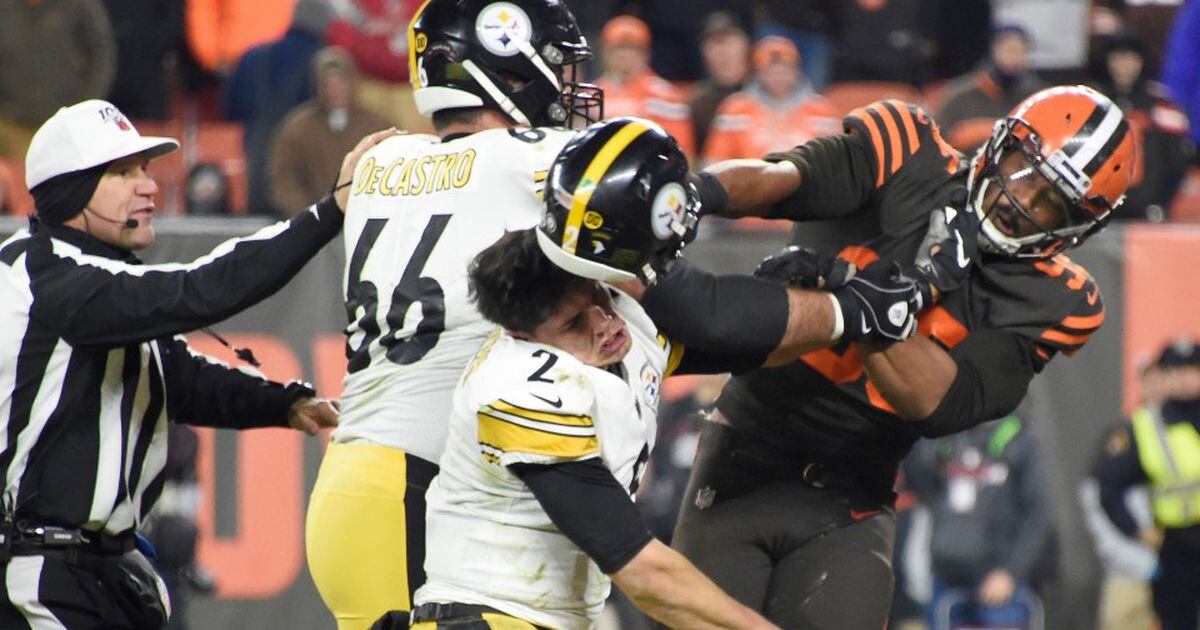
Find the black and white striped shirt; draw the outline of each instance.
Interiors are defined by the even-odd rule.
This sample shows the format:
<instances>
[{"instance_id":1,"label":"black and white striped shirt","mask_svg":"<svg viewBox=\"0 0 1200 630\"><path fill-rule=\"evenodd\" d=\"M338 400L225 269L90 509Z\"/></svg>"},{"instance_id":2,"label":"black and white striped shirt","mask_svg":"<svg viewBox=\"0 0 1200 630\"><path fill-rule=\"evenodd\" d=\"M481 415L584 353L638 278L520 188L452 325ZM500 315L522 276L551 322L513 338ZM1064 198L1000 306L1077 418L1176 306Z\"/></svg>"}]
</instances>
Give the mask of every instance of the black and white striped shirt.
<instances>
[{"instance_id":1,"label":"black and white striped shirt","mask_svg":"<svg viewBox=\"0 0 1200 630\"><path fill-rule=\"evenodd\" d=\"M287 411L295 400L314 393L301 384L281 385L192 354L180 334L224 319L273 294L340 230L343 215L329 199L288 221L269 226L248 237L225 242L209 254L189 264L142 265L129 253L113 248L78 231L35 222L0 245L0 469L5 505L15 506L16 521L84 528L116 534L138 526L161 492L166 454L167 421L230 428L287 425Z\"/></svg>"}]
</instances>

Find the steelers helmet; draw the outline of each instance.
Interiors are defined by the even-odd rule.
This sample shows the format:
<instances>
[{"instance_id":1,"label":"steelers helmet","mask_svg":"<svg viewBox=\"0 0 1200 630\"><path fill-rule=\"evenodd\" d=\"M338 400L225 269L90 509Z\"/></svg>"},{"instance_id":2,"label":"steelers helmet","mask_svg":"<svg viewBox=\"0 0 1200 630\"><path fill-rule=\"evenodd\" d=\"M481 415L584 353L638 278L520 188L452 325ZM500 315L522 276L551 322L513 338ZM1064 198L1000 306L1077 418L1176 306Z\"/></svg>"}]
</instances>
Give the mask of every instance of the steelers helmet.
<instances>
[{"instance_id":1,"label":"steelers helmet","mask_svg":"<svg viewBox=\"0 0 1200 630\"><path fill-rule=\"evenodd\" d=\"M1134 175L1135 138L1121 109L1103 94L1085 86L1060 86L1039 91L1023 101L1005 118L997 122L992 136L972 161L968 185L969 207L980 217L980 247L987 252L1014 258L1045 258L1074 247L1104 227L1122 201ZM1040 191L1031 204L1055 208L1062 218L1054 227L1043 227L1033 219L1039 208L1018 202L1015 190L1022 186L1036 186ZM1015 212L1000 210L1002 197ZM985 200L993 189L1000 190L990 203ZM1020 229L1020 225L1035 225L1035 230Z\"/></svg>"},{"instance_id":2,"label":"steelers helmet","mask_svg":"<svg viewBox=\"0 0 1200 630\"><path fill-rule=\"evenodd\" d=\"M639 279L651 285L666 263L677 256L696 228L699 217L698 194L688 180L688 161L676 141L654 122L626 116L590 126L562 149L548 172L545 196L546 211L537 232L538 244L551 261L573 274L604 281L626 281Z\"/></svg>"},{"instance_id":3,"label":"steelers helmet","mask_svg":"<svg viewBox=\"0 0 1200 630\"><path fill-rule=\"evenodd\" d=\"M520 126L572 126L578 119L590 123L602 118L602 91L596 86L576 81L582 63L593 55L574 18L562 0L430 0L415 13L409 28L410 80L419 112L428 117L441 110L484 106L498 109Z\"/></svg>"}]
</instances>

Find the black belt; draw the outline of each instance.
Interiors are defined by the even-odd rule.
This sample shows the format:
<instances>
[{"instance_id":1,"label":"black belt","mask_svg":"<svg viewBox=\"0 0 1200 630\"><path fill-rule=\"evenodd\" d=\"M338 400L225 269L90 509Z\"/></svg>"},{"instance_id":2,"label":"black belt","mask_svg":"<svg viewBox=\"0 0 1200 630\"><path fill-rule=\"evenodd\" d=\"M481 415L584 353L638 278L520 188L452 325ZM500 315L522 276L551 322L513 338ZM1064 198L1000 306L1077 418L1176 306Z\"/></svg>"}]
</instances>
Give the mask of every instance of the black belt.
<instances>
[{"instance_id":1,"label":"black belt","mask_svg":"<svg viewBox=\"0 0 1200 630\"><path fill-rule=\"evenodd\" d=\"M443 621L481 619L484 612L512 617L513 616L488 606L475 604L449 603L432 602L417 606L411 613L411 623L431 621L438 622ZM539 630L551 630L527 621L525 621Z\"/></svg>"},{"instance_id":2,"label":"black belt","mask_svg":"<svg viewBox=\"0 0 1200 630\"><path fill-rule=\"evenodd\" d=\"M82 529L43 525L31 525L20 523L13 529L12 551L14 555L35 555L49 551L70 549L102 555L120 555L134 549L136 545L136 537L132 529L117 535Z\"/></svg>"}]
</instances>

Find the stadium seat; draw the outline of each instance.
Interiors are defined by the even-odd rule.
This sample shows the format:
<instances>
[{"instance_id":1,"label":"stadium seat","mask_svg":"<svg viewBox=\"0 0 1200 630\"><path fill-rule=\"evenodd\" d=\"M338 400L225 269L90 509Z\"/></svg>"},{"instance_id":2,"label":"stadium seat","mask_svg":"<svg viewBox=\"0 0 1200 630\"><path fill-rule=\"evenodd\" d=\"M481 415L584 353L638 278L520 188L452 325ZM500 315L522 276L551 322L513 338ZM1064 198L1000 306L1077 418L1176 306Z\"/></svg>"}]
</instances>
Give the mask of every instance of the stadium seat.
<instances>
[{"instance_id":1,"label":"stadium seat","mask_svg":"<svg viewBox=\"0 0 1200 630\"><path fill-rule=\"evenodd\" d=\"M1169 207L1168 216L1171 221L1178 222L1200 222L1200 168L1192 167L1186 175Z\"/></svg>"},{"instance_id":2,"label":"stadium seat","mask_svg":"<svg viewBox=\"0 0 1200 630\"><path fill-rule=\"evenodd\" d=\"M240 123L220 122L203 122L193 128L185 127L177 120L163 122L151 121L135 121L135 126L142 135L156 135L177 138L181 144L181 149L153 161L150 169L161 190L156 202L161 210L168 214L186 214L186 192L188 175L194 165L207 162L217 165L225 176L230 188L230 207L234 214L244 213L247 203L246 163L243 146L243 128Z\"/></svg>"},{"instance_id":3,"label":"stadium seat","mask_svg":"<svg viewBox=\"0 0 1200 630\"><path fill-rule=\"evenodd\" d=\"M239 123L215 122L201 124L196 133L194 164L206 162L216 164L225 176L229 186L229 199L231 211L235 214L242 214L246 211L248 190L246 164L243 141L243 126Z\"/></svg>"},{"instance_id":4,"label":"stadium seat","mask_svg":"<svg viewBox=\"0 0 1200 630\"><path fill-rule=\"evenodd\" d=\"M942 80L930 83L924 86L921 91L921 102L926 111L935 116L940 110L946 99L948 88L950 81Z\"/></svg>"},{"instance_id":5,"label":"stadium seat","mask_svg":"<svg viewBox=\"0 0 1200 630\"><path fill-rule=\"evenodd\" d=\"M876 101L893 98L908 102L921 103L921 93L914 87L906 83L892 82L840 82L829 85L824 92L824 96L829 99L840 113L844 115L855 109Z\"/></svg>"},{"instance_id":6,"label":"stadium seat","mask_svg":"<svg viewBox=\"0 0 1200 630\"><path fill-rule=\"evenodd\" d=\"M25 186L23 159L17 158L0 158L0 207L10 215L22 217L34 213L34 201Z\"/></svg>"},{"instance_id":7,"label":"stadium seat","mask_svg":"<svg viewBox=\"0 0 1200 630\"><path fill-rule=\"evenodd\" d=\"M990 138L996 121L994 118L973 118L963 120L944 130L946 140L959 151L971 155Z\"/></svg>"}]
</instances>

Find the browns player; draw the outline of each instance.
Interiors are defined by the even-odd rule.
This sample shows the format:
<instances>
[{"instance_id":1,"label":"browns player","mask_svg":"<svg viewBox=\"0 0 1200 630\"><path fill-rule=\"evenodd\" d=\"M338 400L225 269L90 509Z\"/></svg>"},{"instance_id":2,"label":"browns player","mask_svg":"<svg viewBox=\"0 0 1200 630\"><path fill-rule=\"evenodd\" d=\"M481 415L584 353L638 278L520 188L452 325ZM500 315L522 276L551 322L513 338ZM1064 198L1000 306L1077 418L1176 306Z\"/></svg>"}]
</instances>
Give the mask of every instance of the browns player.
<instances>
[{"instance_id":1,"label":"browns player","mask_svg":"<svg viewBox=\"0 0 1200 630\"><path fill-rule=\"evenodd\" d=\"M1109 99L1087 87L1049 88L1030 97L998 124L990 141L969 161L942 139L937 127L921 108L894 100L874 103L851 113L844 121L845 134L818 139L763 160L737 160L715 164L698 182L706 212L732 217L761 216L799 221L840 219L844 234L867 235L859 241L844 240L838 256L861 267L901 264L929 285L916 336L890 345L847 343L809 353L787 366L757 369L730 379L703 436L674 540L677 547L728 592L783 627L882 628L892 594L893 482L897 467L918 437L946 435L1008 413L1022 399L1032 378L1056 355L1077 352L1105 319L1099 291L1087 272L1062 254L1105 226L1129 185L1135 150L1127 119ZM687 344L686 312L675 306L666 282L646 292L642 304L667 334ZM795 250L763 265L765 275L795 281L793 270L812 267L803 250ZM932 241L945 244L936 255L916 260Z\"/></svg>"}]
</instances>

